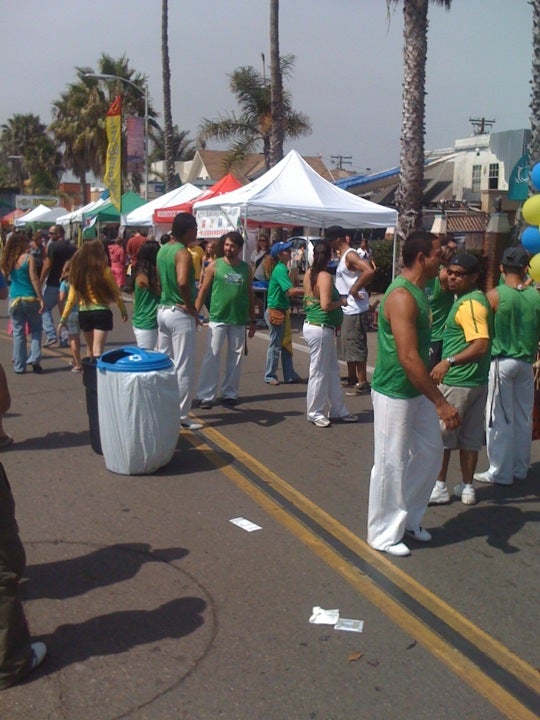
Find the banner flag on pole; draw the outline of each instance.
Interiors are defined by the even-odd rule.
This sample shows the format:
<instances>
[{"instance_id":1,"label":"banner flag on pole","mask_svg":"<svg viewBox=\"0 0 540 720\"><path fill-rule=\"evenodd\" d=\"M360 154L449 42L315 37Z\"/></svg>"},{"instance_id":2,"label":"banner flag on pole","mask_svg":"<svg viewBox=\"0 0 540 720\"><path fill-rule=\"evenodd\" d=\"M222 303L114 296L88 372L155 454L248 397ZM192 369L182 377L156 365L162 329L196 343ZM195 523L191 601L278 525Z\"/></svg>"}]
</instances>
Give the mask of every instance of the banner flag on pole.
<instances>
[{"instance_id":1,"label":"banner flag on pole","mask_svg":"<svg viewBox=\"0 0 540 720\"><path fill-rule=\"evenodd\" d=\"M127 167L128 173L142 173L144 168L145 139L144 132L144 118L130 116L127 119Z\"/></svg>"},{"instance_id":2,"label":"banner flag on pole","mask_svg":"<svg viewBox=\"0 0 540 720\"><path fill-rule=\"evenodd\" d=\"M122 96L116 96L108 110L106 118L106 130L108 142L104 183L109 190L110 200L119 212L121 212L122 180L121 161L121 135L122 113Z\"/></svg>"}]
</instances>

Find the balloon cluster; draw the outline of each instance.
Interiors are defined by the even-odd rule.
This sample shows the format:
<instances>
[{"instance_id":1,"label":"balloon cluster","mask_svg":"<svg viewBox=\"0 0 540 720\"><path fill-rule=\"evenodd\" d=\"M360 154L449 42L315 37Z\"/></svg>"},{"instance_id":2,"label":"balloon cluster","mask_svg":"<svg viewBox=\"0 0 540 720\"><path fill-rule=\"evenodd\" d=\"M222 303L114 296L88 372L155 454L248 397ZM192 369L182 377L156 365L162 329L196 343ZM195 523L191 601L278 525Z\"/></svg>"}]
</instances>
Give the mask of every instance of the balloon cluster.
<instances>
[{"instance_id":1,"label":"balloon cluster","mask_svg":"<svg viewBox=\"0 0 540 720\"><path fill-rule=\"evenodd\" d=\"M522 208L522 213L523 217L529 225L522 233L521 242L525 249L533 256L530 261L529 266L529 276L536 282L540 282L540 194L535 194L527 199ZM532 168L531 175L532 186L540 192L540 163L538 163Z\"/></svg>"}]
</instances>

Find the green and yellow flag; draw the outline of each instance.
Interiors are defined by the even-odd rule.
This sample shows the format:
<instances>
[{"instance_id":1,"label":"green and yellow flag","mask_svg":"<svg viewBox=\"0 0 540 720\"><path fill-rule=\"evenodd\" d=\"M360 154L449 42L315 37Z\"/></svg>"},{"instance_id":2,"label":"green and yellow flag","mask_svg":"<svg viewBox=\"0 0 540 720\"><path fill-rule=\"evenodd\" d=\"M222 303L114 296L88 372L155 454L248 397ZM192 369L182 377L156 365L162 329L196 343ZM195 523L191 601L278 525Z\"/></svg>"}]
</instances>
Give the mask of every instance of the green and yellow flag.
<instances>
[{"instance_id":1,"label":"green and yellow flag","mask_svg":"<svg viewBox=\"0 0 540 720\"><path fill-rule=\"evenodd\" d=\"M108 142L104 183L109 191L109 196L112 203L120 213L121 211L122 183L121 160L121 155L122 151L121 142L122 108L122 98L119 94L112 103L107 113L106 120L106 130Z\"/></svg>"}]
</instances>

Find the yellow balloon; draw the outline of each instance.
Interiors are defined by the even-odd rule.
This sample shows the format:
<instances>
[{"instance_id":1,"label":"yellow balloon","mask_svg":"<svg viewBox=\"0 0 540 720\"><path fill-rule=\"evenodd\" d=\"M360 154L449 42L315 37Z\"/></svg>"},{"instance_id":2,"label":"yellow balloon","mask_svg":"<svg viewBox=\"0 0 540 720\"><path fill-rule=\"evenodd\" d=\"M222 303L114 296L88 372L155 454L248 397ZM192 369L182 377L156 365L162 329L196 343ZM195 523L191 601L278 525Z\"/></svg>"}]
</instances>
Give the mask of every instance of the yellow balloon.
<instances>
[{"instance_id":1,"label":"yellow balloon","mask_svg":"<svg viewBox=\"0 0 540 720\"><path fill-rule=\"evenodd\" d=\"M522 211L523 216L527 223L531 225L540 225L540 194L536 194L527 199L523 206Z\"/></svg>"},{"instance_id":2,"label":"yellow balloon","mask_svg":"<svg viewBox=\"0 0 540 720\"><path fill-rule=\"evenodd\" d=\"M540 282L540 252L539 254L534 255L529 264L529 269L528 273L531 278L536 282Z\"/></svg>"}]
</instances>

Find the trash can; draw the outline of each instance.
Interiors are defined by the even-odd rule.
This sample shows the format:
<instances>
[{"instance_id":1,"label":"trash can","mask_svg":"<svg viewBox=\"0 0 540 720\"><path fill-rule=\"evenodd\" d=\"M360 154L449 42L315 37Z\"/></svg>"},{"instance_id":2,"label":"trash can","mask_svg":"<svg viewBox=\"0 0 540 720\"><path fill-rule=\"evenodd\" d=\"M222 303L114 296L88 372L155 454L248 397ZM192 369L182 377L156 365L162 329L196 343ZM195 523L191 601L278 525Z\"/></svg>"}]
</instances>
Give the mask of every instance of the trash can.
<instances>
[{"instance_id":1,"label":"trash can","mask_svg":"<svg viewBox=\"0 0 540 720\"><path fill-rule=\"evenodd\" d=\"M170 359L166 354L129 346L104 353L97 362L97 387L100 439L106 467L114 473L130 475L137 474L149 474L164 466L171 460L177 445L180 425L179 393L176 372Z\"/></svg>"},{"instance_id":2,"label":"trash can","mask_svg":"<svg viewBox=\"0 0 540 720\"><path fill-rule=\"evenodd\" d=\"M95 358L86 357L82 358L83 376L83 384L85 388L86 396L87 413L89 419L90 441L92 449L98 454L103 455L101 445L100 438L98 408L97 383L97 362Z\"/></svg>"}]
</instances>

